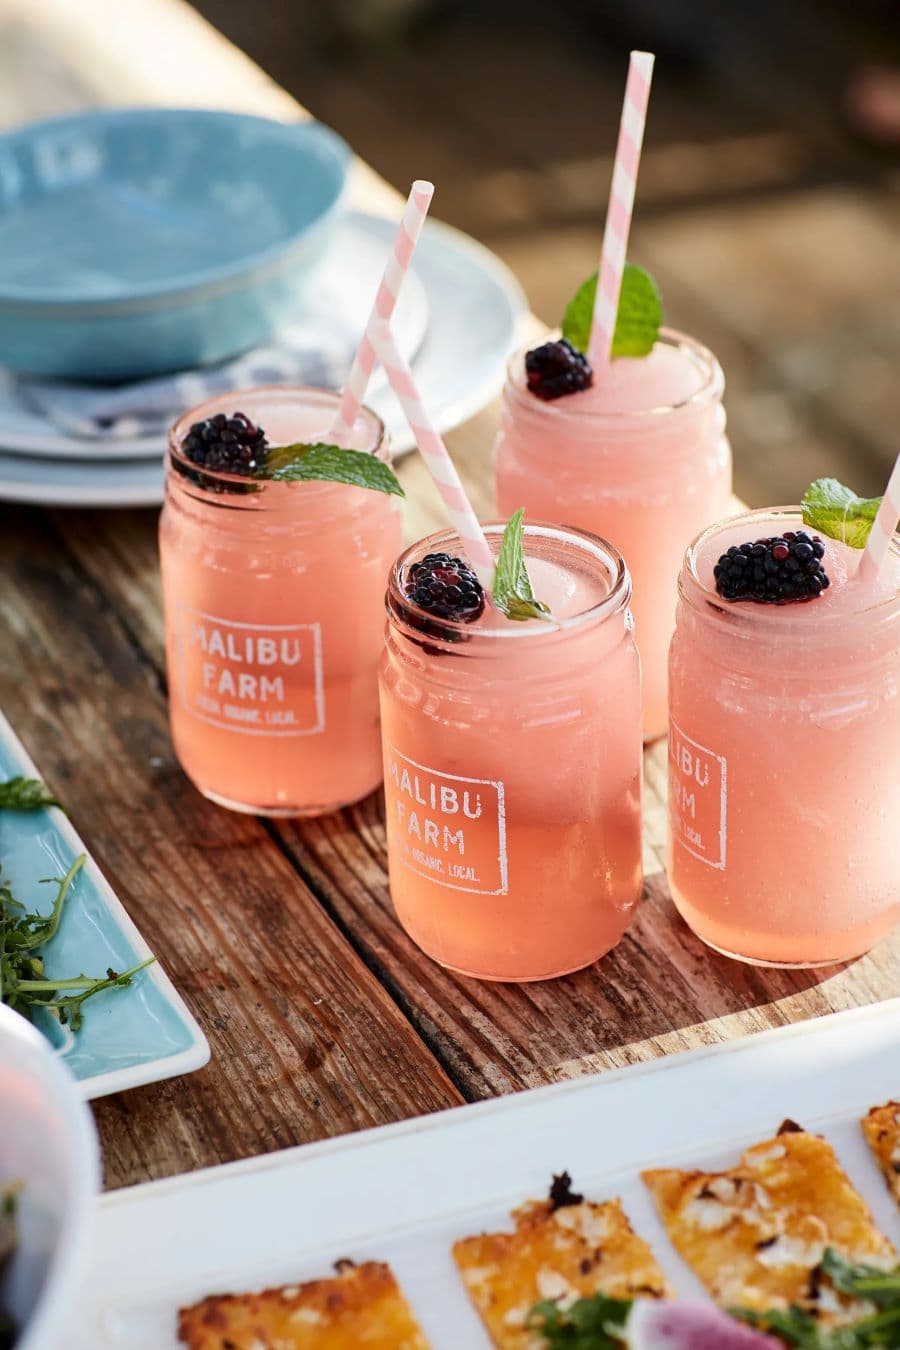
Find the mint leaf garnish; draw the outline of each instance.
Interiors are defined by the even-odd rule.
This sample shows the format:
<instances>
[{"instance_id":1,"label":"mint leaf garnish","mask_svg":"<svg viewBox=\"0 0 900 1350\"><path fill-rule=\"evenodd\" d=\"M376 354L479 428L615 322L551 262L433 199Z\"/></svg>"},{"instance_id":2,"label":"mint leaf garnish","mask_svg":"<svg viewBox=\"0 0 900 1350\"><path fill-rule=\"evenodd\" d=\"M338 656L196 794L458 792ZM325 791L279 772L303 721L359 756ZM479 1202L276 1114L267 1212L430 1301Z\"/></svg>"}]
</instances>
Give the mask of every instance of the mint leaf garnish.
<instances>
[{"instance_id":1,"label":"mint leaf garnish","mask_svg":"<svg viewBox=\"0 0 900 1350\"><path fill-rule=\"evenodd\" d=\"M535 599L525 563L524 546L524 509L519 509L509 520L504 530L498 555L492 593L493 604L508 618L522 621L537 618L547 618L550 613L549 607L542 602Z\"/></svg>"},{"instance_id":2,"label":"mint leaf garnish","mask_svg":"<svg viewBox=\"0 0 900 1350\"><path fill-rule=\"evenodd\" d=\"M823 533L856 549L862 549L866 543L882 499L878 498L864 499L834 478L823 478L812 483L803 496L801 504L804 523Z\"/></svg>"},{"instance_id":3,"label":"mint leaf garnish","mask_svg":"<svg viewBox=\"0 0 900 1350\"><path fill-rule=\"evenodd\" d=\"M393 495L404 496L404 489L389 466L372 454L322 443L298 443L287 446L274 448L269 451L265 464L256 476L276 481L330 481L374 490Z\"/></svg>"},{"instance_id":4,"label":"mint leaf garnish","mask_svg":"<svg viewBox=\"0 0 900 1350\"><path fill-rule=\"evenodd\" d=\"M640 357L649 354L655 343L664 317L661 296L655 281L649 273L634 265L626 263L622 283L611 354L614 358L620 356Z\"/></svg>"},{"instance_id":5,"label":"mint leaf garnish","mask_svg":"<svg viewBox=\"0 0 900 1350\"><path fill-rule=\"evenodd\" d=\"M561 325L563 337L584 354L588 351L594 304L599 273L595 272L581 284L566 307Z\"/></svg>"},{"instance_id":6,"label":"mint leaf garnish","mask_svg":"<svg viewBox=\"0 0 900 1350\"><path fill-rule=\"evenodd\" d=\"M663 318L662 300L657 285L650 274L634 264L625 263L611 354L613 358L622 356L643 357L651 351L656 341ZM588 350L598 278L596 271L579 288L566 308L562 324L562 336L583 353Z\"/></svg>"}]
</instances>

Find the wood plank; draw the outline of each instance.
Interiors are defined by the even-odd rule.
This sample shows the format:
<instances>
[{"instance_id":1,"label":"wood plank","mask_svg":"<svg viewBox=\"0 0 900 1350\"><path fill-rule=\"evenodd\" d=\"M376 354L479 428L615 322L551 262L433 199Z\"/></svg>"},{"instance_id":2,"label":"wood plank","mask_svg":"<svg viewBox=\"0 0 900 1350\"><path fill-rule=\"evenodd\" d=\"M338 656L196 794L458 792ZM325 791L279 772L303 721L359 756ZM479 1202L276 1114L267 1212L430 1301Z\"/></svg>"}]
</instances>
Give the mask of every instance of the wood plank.
<instances>
[{"instance_id":1,"label":"wood plank","mask_svg":"<svg viewBox=\"0 0 900 1350\"><path fill-rule=\"evenodd\" d=\"M67 0L42 0L37 7L28 0L1 0L0 11L5 57L15 41L16 62L4 60L4 76L9 78L4 98L14 99L20 118L50 114L54 102L59 108L81 106L89 102L139 104L147 102L180 106L228 106L237 111L269 111L270 116L297 117L297 103L256 65L223 38L193 8L179 0L91 0L73 7ZM34 81L38 62L57 76L55 89Z\"/></svg>"},{"instance_id":2,"label":"wood plank","mask_svg":"<svg viewBox=\"0 0 900 1350\"><path fill-rule=\"evenodd\" d=\"M0 49L3 77L0 83L0 125L7 125L96 105L124 106L149 104L222 108L292 121L308 115L298 102L212 27L184 0L83 0L76 6L68 0L0 0ZM358 158L351 172L351 200L366 210L392 210L398 194Z\"/></svg>"},{"instance_id":3,"label":"wood plank","mask_svg":"<svg viewBox=\"0 0 900 1350\"><path fill-rule=\"evenodd\" d=\"M199 1073L97 1104L96 1112L104 1147L107 1184L121 1186L453 1105L460 1096L395 1004L336 929L263 825L252 818L223 812L205 801L181 775L171 746L158 674L141 654L135 635L37 512L5 507L0 514L0 567L6 580L0 599L0 691L3 707L58 795L69 805L88 846L198 1018L212 1044L213 1063ZM146 518L145 559L153 521ZM145 605L156 603L152 585Z\"/></svg>"},{"instance_id":4,"label":"wood plank","mask_svg":"<svg viewBox=\"0 0 900 1350\"><path fill-rule=\"evenodd\" d=\"M362 952L367 966L377 975L467 1097L476 1098L647 1058L891 995L900 976L900 934L859 963L838 972L768 972L740 966L714 955L688 933L672 909L661 874L666 840L665 747L659 743L645 756L645 866L649 879L645 903L623 944L599 965L566 980L524 987L481 984L451 976L422 956L400 930L389 904L381 794L346 812L314 822L278 825L278 833L316 894ZM116 560L136 526L103 532L104 516L94 518L100 537L84 516L60 515L60 525L80 562L93 567L136 640L146 643L157 660L161 656L158 612L146 588L155 582L152 540L145 539L140 563L119 582ZM457 456L487 502L484 466L493 413L453 437ZM440 508L417 498L411 522L418 530L440 522ZM401 470L412 482L422 467L412 458Z\"/></svg>"},{"instance_id":5,"label":"wood plank","mask_svg":"<svg viewBox=\"0 0 900 1350\"><path fill-rule=\"evenodd\" d=\"M718 956L693 937L674 912L661 873L650 877L637 917L620 945L597 965L565 979L523 986L483 983L452 975L424 957L399 928L390 905L381 799L374 797L337 817L279 824L279 831L303 871L332 914L363 943L365 957L469 1099L483 1098L648 1059L893 996L900 981L900 930L860 962L830 971L776 971L749 967ZM654 752L647 792L659 804L661 746Z\"/></svg>"}]
</instances>

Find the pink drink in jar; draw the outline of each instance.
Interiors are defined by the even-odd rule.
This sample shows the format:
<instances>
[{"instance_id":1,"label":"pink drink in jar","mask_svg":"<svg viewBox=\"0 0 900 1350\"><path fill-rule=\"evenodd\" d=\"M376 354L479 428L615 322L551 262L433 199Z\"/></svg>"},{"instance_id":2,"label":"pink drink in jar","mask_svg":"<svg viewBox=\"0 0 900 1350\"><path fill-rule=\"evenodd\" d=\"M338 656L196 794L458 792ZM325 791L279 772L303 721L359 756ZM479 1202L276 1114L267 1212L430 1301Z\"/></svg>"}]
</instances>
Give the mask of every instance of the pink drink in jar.
<instances>
[{"instance_id":1,"label":"pink drink in jar","mask_svg":"<svg viewBox=\"0 0 900 1350\"><path fill-rule=\"evenodd\" d=\"M376 671L383 641L381 606L386 576L402 540L399 499L373 490L324 481L294 482L259 481L195 469L179 449L192 424L222 412L241 411L265 430L270 446L326 441L339 403L336 394L315 388L264 388L222 395L190 411L173 426L160 542L173 741L183 769L205 796L232 809L268 815L321 814L365 796L382 780ZM347 445L389 460L387 439L380 419L367 409L360 410Z\"/></svg>"},{"instance_id":2,"label":"pink drink in jar","mask_svg":"<svg viewBox=\"0 0 900 1350\"><path fill-rule=\"evenodd\" d=\"M686 546L703 527L726 514L731 496L731 453L725 433L724 376L714 356L699 344L675 332L662 330L653 350L644 358L619 357L595 375L593 387L544 402L526 387L523 353L512 360L504 392L502 419L495 452L496 493L502 516L524 506L527 516L557 521L596 533L610 540L624 557L634 585L632 605L643 676L643 727L646 740L666 731L668 647L674 625L678 573Z\"/></svg>"},{"instance_id":3,"label":"pink drink in jar","mask_svg":"<svg viewBox=\"0 0 900 1350\"><path fill-rule=\"evenodd\" d=\"M438 549L458 555L461 544L452 532L433 536L403 553L392 571L388 591L388 631L380 678L391 895L401 924L425 952L445 966L479 978L516 981L547 979L588 965L618 943L641 893L641 758L639 665L628 608L630 584L624 563L611 546L583 532L530 523L524 532L527 566L536 596L551 606L555 622L509 620L489 605L474 624L429 619L405 593L410 565ZM498 547L502 526L485 526L492 549Z\"/></svg>"},{"instance_id":4,"label":"pink drink in jar","mask_svg":"<svg viewBox=\"0 0 900 1350\"><path fill-rule=\"evenodd\" d=\"M900 917L900 553L896 543L877 583L871 588L854 580L861 552L823 537L829 588L811 602L776 605L726 601L717 594L712 568L730 546L804 529L798 508L775 508L719 523L702 534L688 551L681 574L677 628L671 647L669 771L670 851L669 875L673 898L684 919L704 941L725 954L761 964L812 966L853 959L887 934Z\"/></svg>"}]
</instances>

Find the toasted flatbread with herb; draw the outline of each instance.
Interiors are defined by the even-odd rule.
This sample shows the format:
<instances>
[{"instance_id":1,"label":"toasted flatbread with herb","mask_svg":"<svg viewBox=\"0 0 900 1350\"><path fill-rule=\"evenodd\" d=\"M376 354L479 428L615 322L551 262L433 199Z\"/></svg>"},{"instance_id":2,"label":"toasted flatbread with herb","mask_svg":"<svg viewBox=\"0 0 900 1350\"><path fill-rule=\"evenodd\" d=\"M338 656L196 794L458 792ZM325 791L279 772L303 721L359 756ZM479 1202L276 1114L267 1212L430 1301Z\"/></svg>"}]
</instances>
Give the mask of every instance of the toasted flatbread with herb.
<instances>
[{"instance_id":1,"label":"toasted flatbread with herb","mask_svg":"<svg viewBox=\"0 0 900 1350\"><path fill-rule=\"evenodd\" d=\"M549 1200L529 1202L514 1212L515 1230L466 1238L454 1243L453 1256L472 1302L479 1313L494 1345L502 1350L524 1350L534 1344L534 1333L527 1328L528 1314L538 1302L549 1299L568 1307L579 1298L601 1293L618 1298L671 1296L671 1291L647 1243L634 1233L618 1199L597 1205L570 1192L566 1174L555 1182Z\"/></svg>"},{"instance_id":2,"label":"toasted flatbread with herb","mask_svg":"<svg viewBox=\"0 0 900 1350\"><path fill-rule=\"evenodd\" d=\"M373 1262L357 1265L341 1263L335 1276L295 1286L287 1286L254 1294L214 1296L179 1312L179 1338L191 1350L281 1350L375 1350L429 1350L428 1344L387 1265Z\"/></svg>"},{"instance_id":3,"label":"toasted flatbread with herb","mask_svg":"<svg viewBox=\"0 0 900 1350\"><path fill-rule=\"evenodd\" d=\"M882 1106L872 1108L862 1122L862 1127L868 1143L886 1179L888 1186L896 1200L900 1205L900 1101L891 1101Z\"/></svg>"},{"instance_id":4,"label":"toasted flatbread with herb","mask_svg":"<svg viewBox=\"0 0 900 1350\"><path fill-rule=\"evenodd\" d=\"M851 1322L869 1310L839 1294L819 1269L823 1254L829 1247L847 1260L890 1269L898 1259L890 1243L877 1229L865 1203L842 1170L829 1143L788 1123L776 1137L746 1150L739 1166L721 1173L664 1169L642 1173L674 1246L721 1305L757 1310L782 1309L796 1304L827 1323Z\"/></svg>"}]
</instances>

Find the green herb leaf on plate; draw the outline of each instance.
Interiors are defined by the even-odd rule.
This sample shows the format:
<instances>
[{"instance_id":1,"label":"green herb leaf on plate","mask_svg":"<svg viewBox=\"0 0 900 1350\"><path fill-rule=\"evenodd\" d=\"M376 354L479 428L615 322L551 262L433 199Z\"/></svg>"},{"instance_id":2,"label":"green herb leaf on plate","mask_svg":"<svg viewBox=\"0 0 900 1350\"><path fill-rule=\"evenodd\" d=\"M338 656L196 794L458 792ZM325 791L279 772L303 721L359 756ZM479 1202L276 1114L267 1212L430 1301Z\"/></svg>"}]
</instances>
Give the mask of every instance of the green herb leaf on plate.
<instances>
[{"instance_id":1,"label":"green herb leaf on plate","mask_svg":"<svg viewBox=\"0 0 900 1350\"><path fill-rule=\"evenodd\" d=\"M403 488L390 467L373 454L323 443L297 443L270 450L264 467L258 472L257 477L286 482L313 481L329 481L399 496L405 496Z\"/></svg>"},{"instance_id":2,"label":"green herb leaf on plate","mask_svg":"<svg viewBox=\"0 0 900 1350\"><path fill-rule=\"evenodd\" d=\"M802 1350L824 1350L831 1345L820 1337L824 1335L815 1319L797 1306L786 1309L771 1310L764 1313L742 1309L730 1309L732 1315L749 1326L776 1336L788 1347L798 1347ZM851 1350L852 1343L848 1341L847 1350Z\"/></svg>"},{"instance_id":3,"label":"green herb leaf on plate","mask_svg":"<svg viewBox=\"0 0 900 1350\"><path fill-rule=\"evenodd\" d=\"M43 783L38 780L18 776L0 782L0 809L27 811L60 804Z\"/></svg>"},{"instance_id":4,"label":"green herb leaf on plate","mask_svg":"<svg viewBox=\"0 0 900 1350\"><path fill-rule=\"evenodd\" d=\"M526 567L524 549L524 509L519 509L510 519L505 527L497 560L492 595L494 606L511 619L522 621L538 618L548 619L550 612L549 607L535 598Z\"/></svg>"},{"instance_id":5,"label":"green herb leaf on plate","mask_svg":"<svg viewBox=\"0 0 900 1350\"><path fill-rule=\"evenodd\" d=\"M81 976L69 979L48 980L44 979L20 980L18 987L19 994L30 998L31 1005L45 1007L54 1014L62 1025L68 1025L73 1032L78 1032L83 1024L83 1005L88 999L105 990L130 986L135 976L157 960L152 956L121 973L109 967L104 978Z\"/></svg>"},{"instance_id":6,"label":"green herb leaf on plate","mask_svg":"<svg viewBox=\"0 0 900 1350\"><path fill-rule=\"evenodd\" d=\"M882 1350L900 1346L900 1266L887 1270L872 1266L848 1262L829 1247L824 1251L820 1267L821 1276L837 1291L856 1301L868 1302L873 1311L850 1325L833 1328L823 1327L814 1317L797 1307L760 1312L741 1309L732 1310L733 1315L753 1326L760 1327L779 1337L786 1345L803 1350Z\"/></svg>"},{"instance_id":7,"label":"green herb leaf on plate","mask_svg":"<svg viewBox=\"0 0 900 1350\"><path fill-rule=\"evenodd\" d=\"M626 263L623 276L611 353L613 358L624 356L641 357L649 354L655 344L663 318L662 300L657 285L649 273L634 264ZM596 271L579 288L566 308L562 325L562 335L585 355L588 349L598 278Z\"/></svg>"},{"instance_id":8,"label":"green herb leaf on plate","mask_svg":"<svg viewBox=\"0 0 900 1350\"><path fill-rule=\"evenodd\" d=\"M862 549L866 543L882 499L878 498L864 499L834 478L821 478L812 483L806 491L801 502L804 523L819 531L856 549Z\"/></svg>"},{"instance_id":9,"label":"green herb leaf on plate","mask_svg":"<svg viewBox=\"0 0 900 1350\"><path fill-rule=\"evenodd\" d=\"M56 936L71 886L87 860L82 853L72 864L64 877L57 882L57 894L49 915L30 913L13 895L8 885L0 883L0 1000L27 1017L37 1008L44 1008L77 1033L83 1020L83 1005L88 999L106 989L130 985L135 975L156 960L154 956L123 972L108 969L105 976L97 978L81 974L68 978L47 979L42 956L35 949L46 947Z\"/></svg>"},{"instance_id":10,"label":"green herb leaf on plate","mask_svg":"<svg viewBox=\"0 0 900 1350\"><path fill-rule=\"evenodd\" d=\"M527 1323L528 1328L542 1336L548 1350L621 1350L627 1338L623 1329L632 1305L630 1301L620 1300L598 1294L588 1298L579 1299L570 1308L563 1310L555 1301L547 1300L537 1304L530 1312Z\"/></svg>"},{"instance_id":11,"label":"green herb leaf on plate","mask_svg":"<svg viewBox=\"0 0 900 1350\"><path fill-rule=\"evenodd\" d=\"M829 1247L824 1253L821 1264L823 1273L827 1275L835 1288L844 1293L871 1301L880 1307L895 1307L900 1314L900 1266L889 1270L866 1264L855 1264L848 1262Z\"/></svg>"}]
</instances>

